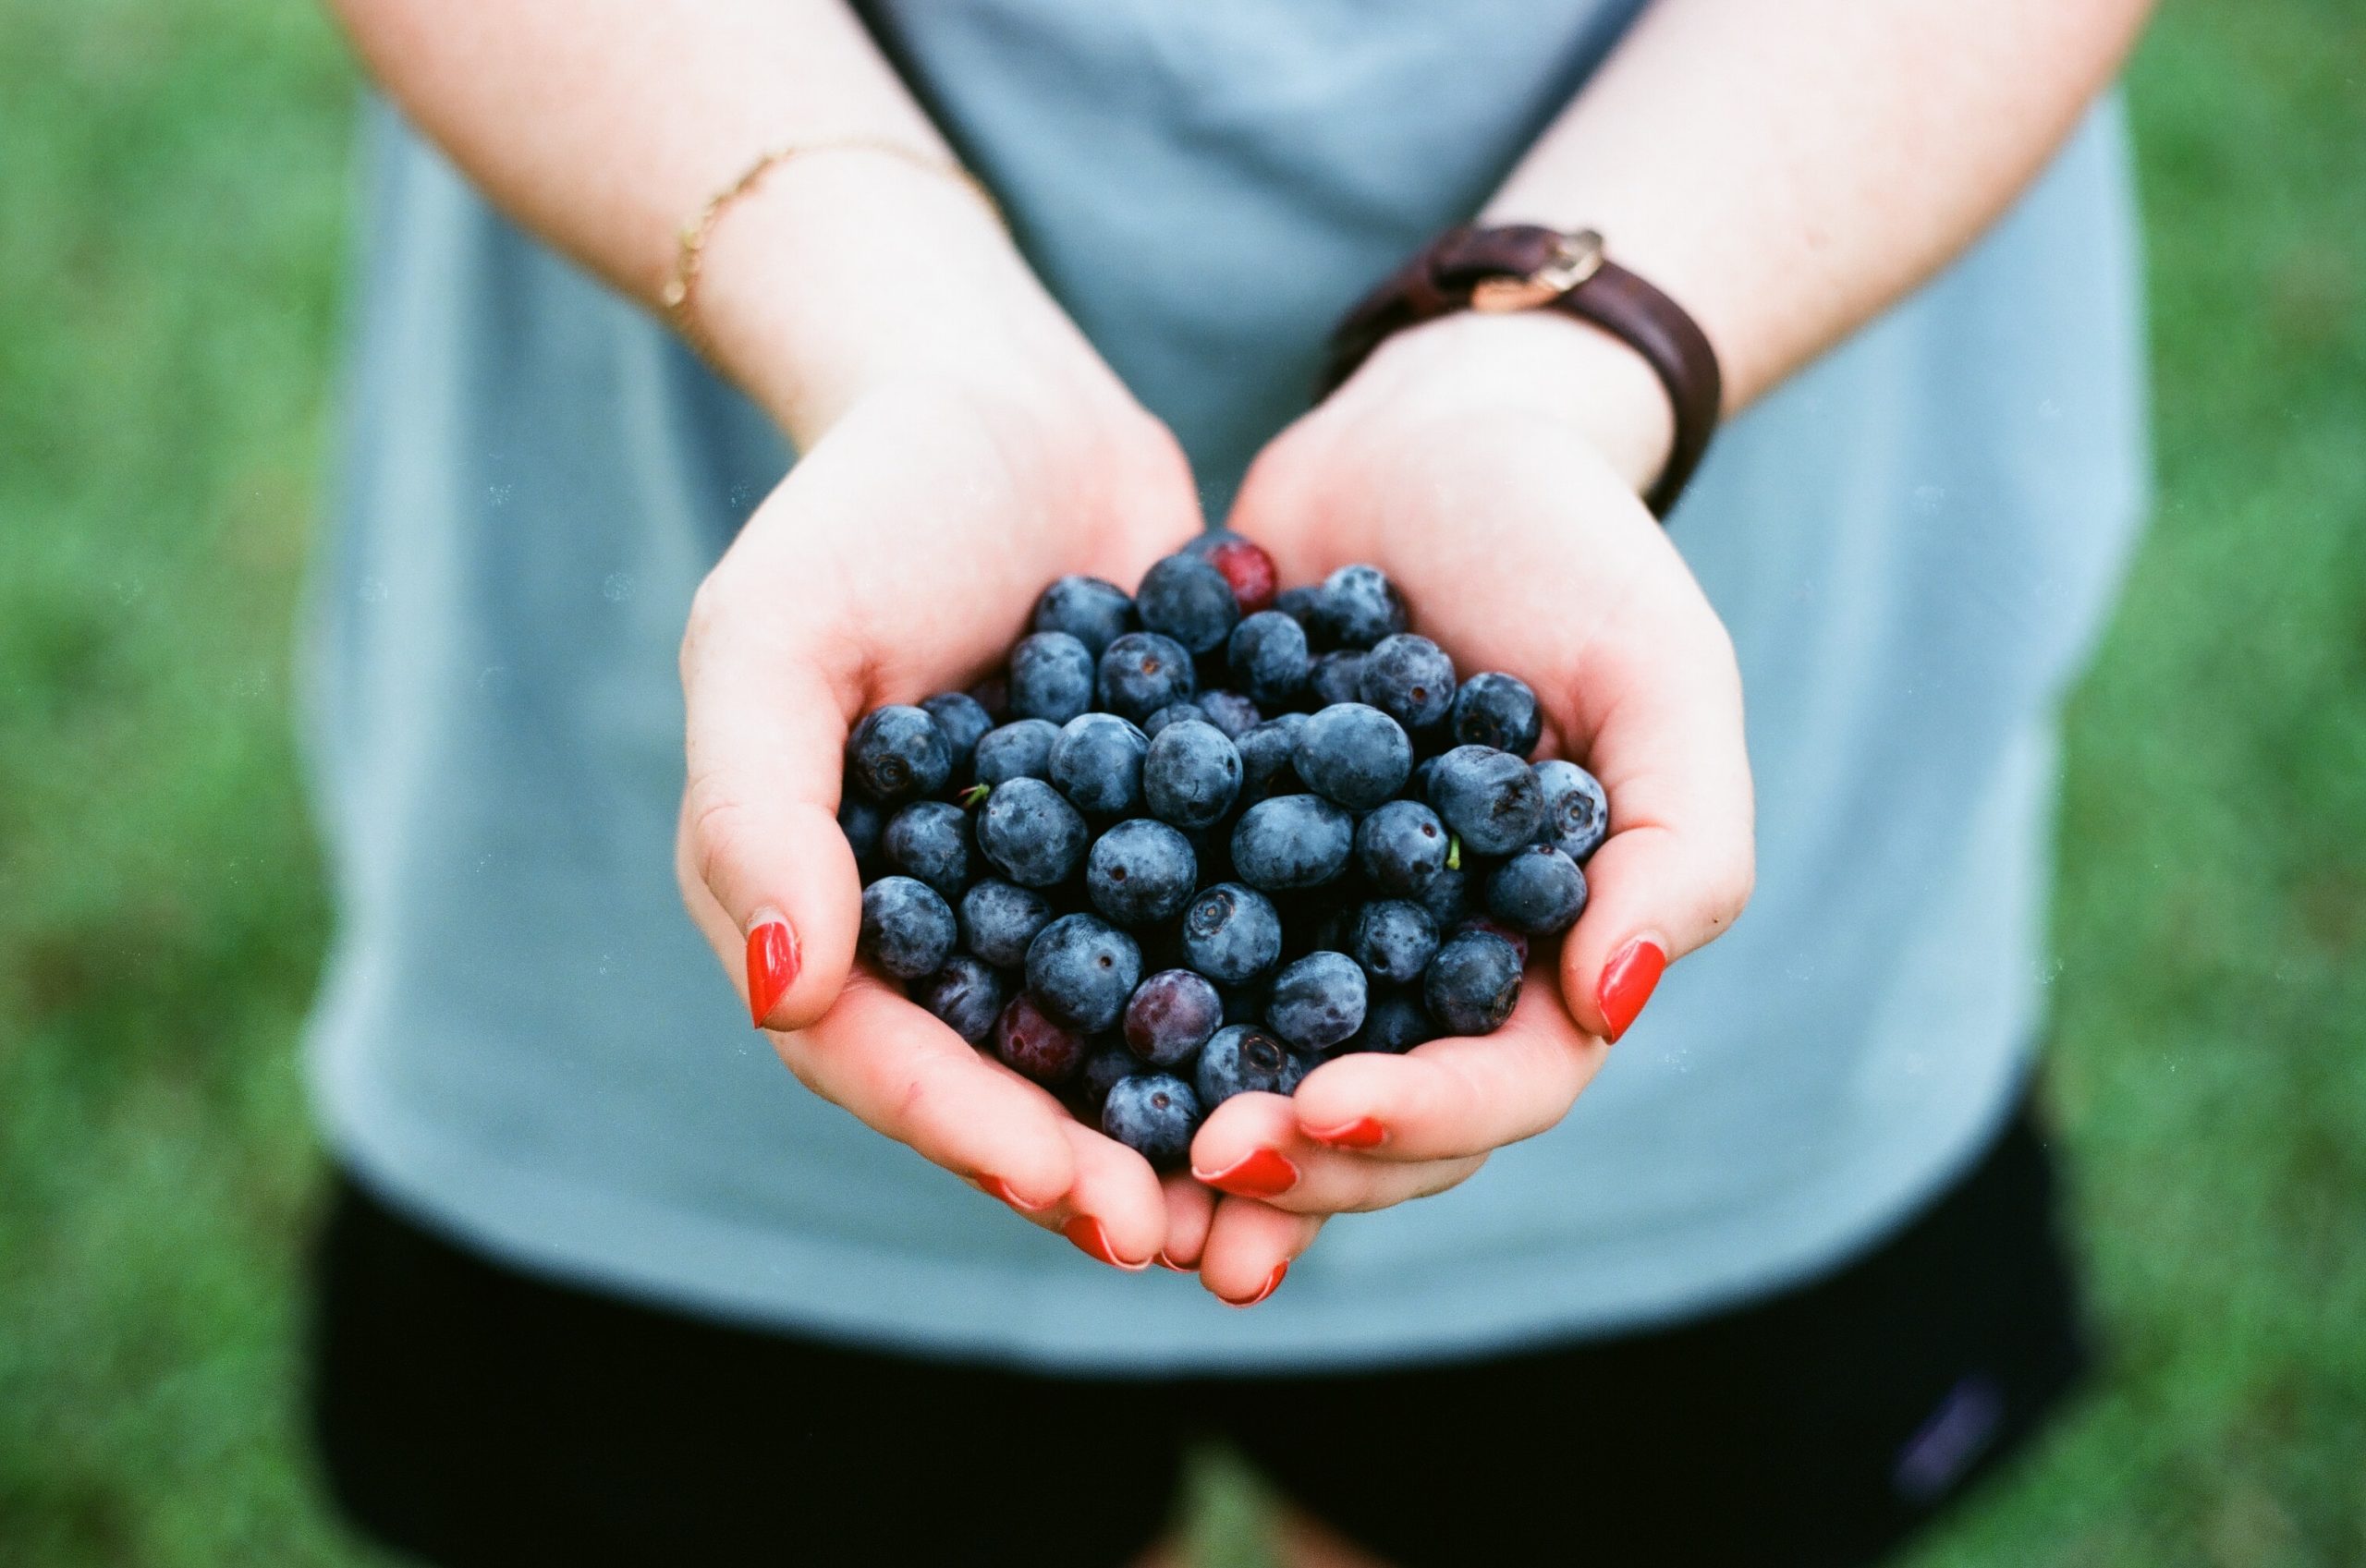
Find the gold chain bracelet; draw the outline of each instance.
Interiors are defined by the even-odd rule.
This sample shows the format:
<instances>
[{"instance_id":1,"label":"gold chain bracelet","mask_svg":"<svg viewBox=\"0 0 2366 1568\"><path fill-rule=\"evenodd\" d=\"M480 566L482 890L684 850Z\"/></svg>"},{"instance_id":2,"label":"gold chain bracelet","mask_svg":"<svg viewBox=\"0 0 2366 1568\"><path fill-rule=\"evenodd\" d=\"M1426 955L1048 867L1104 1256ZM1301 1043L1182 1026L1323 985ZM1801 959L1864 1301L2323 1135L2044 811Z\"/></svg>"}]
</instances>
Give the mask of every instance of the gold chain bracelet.
<instances>
[{"instance_id":1,"label":"gold chain bracelet","mask_svg":"<svg viewBox=\"0 0 2366 1568\"><path fill-rule=\"evenodd\" d=\"M738 177L708 199L695 218L679 231L674 273L659 297L677 332L702 353L705 347L696 328L694 299L704 250L723 215L775 167L800 155L828 152L868 152L890 156L926 171L952 178L975 195L1000 225L1008 226L999 205L980 179L957 164L890 139L855 135L782 144L761 152Z\"/></svg>"}]
</instances>

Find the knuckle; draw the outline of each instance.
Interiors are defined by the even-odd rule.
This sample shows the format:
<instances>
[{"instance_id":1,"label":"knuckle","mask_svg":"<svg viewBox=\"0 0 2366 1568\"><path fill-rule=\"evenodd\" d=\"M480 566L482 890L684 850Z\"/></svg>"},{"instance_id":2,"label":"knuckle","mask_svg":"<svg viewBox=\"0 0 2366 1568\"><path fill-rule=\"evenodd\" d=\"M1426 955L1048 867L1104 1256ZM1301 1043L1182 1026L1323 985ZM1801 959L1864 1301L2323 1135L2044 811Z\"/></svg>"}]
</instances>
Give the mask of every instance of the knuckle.
<instances>
[{"instance_id":1,"label":"knuckle","mask_svg":"<svg viewBox=\"0 0 2366 1568\"><path fill-rule=\"evenodd\" d=\"M1705 888L1705 913L1712 928L1719 932L1738 920L1754 893L1755 877L1754 856L1746 845L1721 857Z\"/></svg>"},{"instance_id":2,"label":"knuckle","mask_svg":"<svg viewBox=\"0 0 2366 1568\"><path fill-rule=\"evenodd\" d=\"M718 893L726 884L731 869L738 862L749 833L745 806L708 782L694 782L686 793L677 856L677 869Z\"/></svg>"}]
</instances>

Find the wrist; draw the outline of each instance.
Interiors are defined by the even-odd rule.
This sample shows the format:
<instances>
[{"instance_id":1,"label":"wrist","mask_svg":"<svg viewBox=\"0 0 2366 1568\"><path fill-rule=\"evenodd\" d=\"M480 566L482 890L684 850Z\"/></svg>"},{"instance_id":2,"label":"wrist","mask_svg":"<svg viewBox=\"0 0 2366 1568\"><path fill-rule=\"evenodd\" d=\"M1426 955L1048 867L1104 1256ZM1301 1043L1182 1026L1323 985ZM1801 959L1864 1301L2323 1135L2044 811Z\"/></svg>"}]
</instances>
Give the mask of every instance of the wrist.
<instances>
[{"instance_id":1,"label":"wrist","mask_svg":"<svg viewBox=\"0 0 2366 1568\"><path fill-rule=\"evenodd\" d=\"M887 158L850 154L784 163L719 220L705 248L693 309L702 344L717 367L765 408L800 447L809 446L866 395L893 385L921 381L1067 381L1096 360L1085 341L1040 286L990 207L952 175Z\"/></svg>"},{"instance_id":2,"label":"wrist","mask_svg":"<svg viewBox=\"0 0 2366 1568\"><path fill-rule=\"evenodd\" d=\"M1666 464L1674 440L1675 416L1665 390L1649 362L1623 341L1586 322L1539 310L1493 315L1466 310L1404 330L1384 341L1337 395L1377 395L1466 407L1474 404L1549 419L1579 432L1640 496L1653 487Z\"/></svg>"}]
</instances>

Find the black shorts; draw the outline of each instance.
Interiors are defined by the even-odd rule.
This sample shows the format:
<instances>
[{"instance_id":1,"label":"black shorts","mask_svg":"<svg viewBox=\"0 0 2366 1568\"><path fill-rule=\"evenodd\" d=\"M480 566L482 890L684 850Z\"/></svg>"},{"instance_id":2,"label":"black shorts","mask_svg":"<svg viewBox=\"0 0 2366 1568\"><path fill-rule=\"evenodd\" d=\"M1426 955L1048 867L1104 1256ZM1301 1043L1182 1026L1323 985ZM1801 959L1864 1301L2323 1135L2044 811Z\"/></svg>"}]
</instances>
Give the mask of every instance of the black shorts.
<instances>
[{"instance_id":1,"label":"black shorts","mask_svg":"<svg viewBox=\"0 0 2366 1568\"><path fill-rule=\"evenodd\" d=\"M648 1563L1120 1568L1169 1525L1187 1446L1212 1436L1233 1445L1299 1509L1384 1560L1411 1568L1538 1563L1842 1565L1876 1562L2027 1437L2073 1385L2084 1362L2073 1288L2057 1236L2049 1159L2025 1114L1966 1178L1873 1250L1817 1282L1700 1321L1485 1358L1356 1374L1139 1379L1056 1376L899 1355L703 1321L531 1278L433 1235L343 1182L321 1246L313 1409L320 1449L335 1499L369 1535L440 1564Z\"/></svg>"}]
</instances>

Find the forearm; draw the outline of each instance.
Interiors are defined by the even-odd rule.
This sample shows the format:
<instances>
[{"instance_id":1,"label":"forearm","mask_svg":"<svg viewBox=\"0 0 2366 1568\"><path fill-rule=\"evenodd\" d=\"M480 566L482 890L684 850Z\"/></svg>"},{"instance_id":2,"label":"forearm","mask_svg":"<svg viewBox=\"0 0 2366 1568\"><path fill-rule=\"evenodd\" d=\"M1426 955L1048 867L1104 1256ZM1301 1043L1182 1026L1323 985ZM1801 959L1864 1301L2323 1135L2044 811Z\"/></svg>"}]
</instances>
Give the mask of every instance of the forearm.
<instances>
[{"instance_id":1,"label":"forearm","mask_svg":"<svg viewBox=\"0 0 2366 1568\"><path fill-rule=\"evenodd\" d=\"M2149 0L1802 0L1774 6L1753 0L1660 0L1518 168L1487 209L1487 220L1600 228L1618 261L1661 286L1698 320L1719 353L1728 409L1743 407L1932 274L1990 223L2040 168L2113 74L2149 10Z\"/></svg>"},{"instance_id":2,"label":"forearm","mask_svg":"<svg viewBox=\"0 0 2366 1568\"><path fill-rule=\"evenodd\" d=\"M495 203L623 291L653 305L674 273L680 226L765 149L803 140L874 138L952 161L941 138L841 0L335 0L360 53L384 89ZM1022 318L1057 319L991 214L957 180L876 152L837 151L781 164L715 227L694 302L702 335L717 361L800 437L813 436L860 386L921 359L958 352L968 334L1012 330Z\"/></svg>"}]
</instances>

